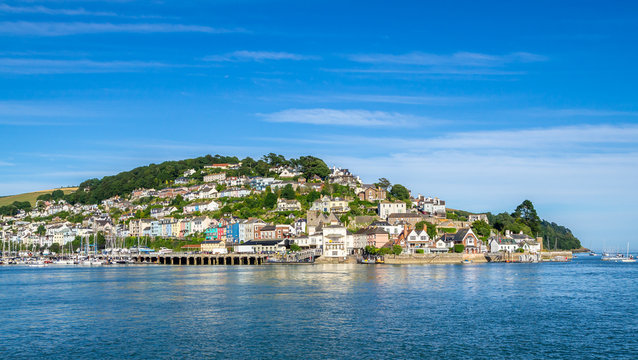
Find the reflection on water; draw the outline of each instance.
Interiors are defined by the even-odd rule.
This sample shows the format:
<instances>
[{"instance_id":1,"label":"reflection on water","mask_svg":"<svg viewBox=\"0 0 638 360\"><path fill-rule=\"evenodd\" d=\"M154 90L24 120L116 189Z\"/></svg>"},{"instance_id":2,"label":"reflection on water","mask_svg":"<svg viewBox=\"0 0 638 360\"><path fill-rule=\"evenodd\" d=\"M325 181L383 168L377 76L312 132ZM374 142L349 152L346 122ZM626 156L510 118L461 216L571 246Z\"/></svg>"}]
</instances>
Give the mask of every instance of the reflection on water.
<instances>
[{"instance_id":1,"label":"reflection on water","mask_svg":"<svg viewBox=\"0 0 638 360\"><path fill-rule=\"evenodd\" d=\"M147 266L84 268L45 268L1 267L0 272L0 353L15 358L184 358L273 358L467 358L565 358L598 357L633 358L638 347L634 334L638 329L636 303L638 266L581 259L572 263L542 264L487 264L422 266L360 265L244 266Z\"/></svg>"}]
</instances>

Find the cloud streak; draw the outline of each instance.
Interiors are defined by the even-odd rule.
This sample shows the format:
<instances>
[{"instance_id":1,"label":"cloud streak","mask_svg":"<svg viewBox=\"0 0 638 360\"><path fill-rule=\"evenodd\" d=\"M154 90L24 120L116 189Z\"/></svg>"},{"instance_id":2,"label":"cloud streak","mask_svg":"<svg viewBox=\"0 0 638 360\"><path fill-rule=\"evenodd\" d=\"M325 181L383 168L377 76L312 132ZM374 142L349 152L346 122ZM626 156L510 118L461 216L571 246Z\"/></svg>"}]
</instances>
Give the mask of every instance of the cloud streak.
<instances>
[{"instance_id":1,"label":"cloud streak","mask_svg":"<svg viewBox=\"0 0 638 360\"><path fill-rule=\"evenodd\" d=\"M519 64L542 62L548 60L546 56L525 52L517 52L501 55L467 52L458 52L451 54L438 54L419 52L412 52L401 54L374 53L370 54L352 54L345 56L349 61L369 67L322 69L328 72L362 74L409 75L443 75L464 76L473 75L496 76L509 76L526 74L525 71L507 69L507 67Z\"/></svg>"},{"instance_id":2,"label":"cloud streak","mask_svg":"<svg viewBox=\"0 0 638 360\"><path fill-rule=\"evenodd\" d=\"M251 51L243 50L241 51L237 51L221 55L211 55L203 58L204 61L219 62L240 62L253 61L257 62L287 60L293 61L310 60L316 60L320 58L308 55L304 55L286 52L256 51Z\"/></svg>"},{"instance_id":3,"label":"cloud streak","mask_svg":"<svg viewBox=\"0 0 638 360\"><path fill-rule=\"evenodd\" d=\"M215 28L207 26L163 23L104 23L82 22L35 22L19 21L9 22L0 22L0 34L9 35L56 36L62 36L84 34L111 33L198 33L219 34L245 32L243 29L231 29Z\"/></svg>"},{"instance_id":4,"label":"cloud streak","mask_svg":"<svg viewBox=\"0 0 638 360\"><path fill-rule=\"evenodd\" d=\"M279 100L285 99L297 102L313 103L347 102L351 103L355 102L364 103L382 103L408 105L420 105L424 104L433 105L452 105L456 104L483 101L484 99L477 97L453 96L447 96L425 95L421 96L378 94L333 94L327 93L320 95L300 95L296 94L292 95L278 95L276 98L271 96L261 97L260 100L271 101L274 99Z\"/></svg>"},{"instance_id":5,"label":"cloud streak","mask_svg":"<svg viewBox=\"0 0 638 360\"><path fill-rule=\"evenodd\" d=\"M84 59L79 60L57 59L16 58L6 58L0 58L0 73L25 74L52 74L75 73L106 73L129 72L140 71L155 68L165 68L173 65L158 62L138 61L96 61Z\"/></svg>"},{"instance_id":6,"label":"cloud streak","mask_svg":"<svg viewBox=\"0 0 638 360\"><path fill-rule=\"evenodd\" d=\"M361 63L382 64L416 65L421 66L451 66L474 67L498 67L513 63L526 63L544 61L548 60L545 56L524 52L517 52L504 55L495 55L467 52L459 52L449 55L445 55L417 52L402 54L369 54L349 55L348 59L352 61Z\"/></svg>"},{"instance_id":7,"label":"cloud streak","mask_svg":"<svg viewBox=\"0 0 638 360\"><path fill-rule=\"evenodd\" d=\"M290 109L270 114L259 114L266 122L281 123L290 123L339 126L370 127L415 127L433 120L412 115L390 112L359 110L341 110L317 108L318 109Z\"/></svg>"},{"instance_id":8,"label":"cloud streak","mask_svg":"<svg viewBox=\"0 0 638 360\"><path fill-rule=\"evenodd\" d=\"M56 15L79 16L118 16L118 14L111 12L89 11L82 8L72 9L51 8L42 6L13 6L6 4L0 4L0 12L16 14L35 14Z\"/></svg>"}]
</instances>

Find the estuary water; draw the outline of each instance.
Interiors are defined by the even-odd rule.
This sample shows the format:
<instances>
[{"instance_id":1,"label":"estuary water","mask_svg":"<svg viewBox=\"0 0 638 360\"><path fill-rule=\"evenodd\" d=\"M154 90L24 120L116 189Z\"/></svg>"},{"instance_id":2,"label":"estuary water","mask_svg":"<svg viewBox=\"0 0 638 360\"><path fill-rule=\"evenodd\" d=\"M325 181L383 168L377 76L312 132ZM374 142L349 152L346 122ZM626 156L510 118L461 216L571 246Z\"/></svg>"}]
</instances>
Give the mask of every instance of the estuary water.
<instances>
[{"instance_id":1,"label":"estuary water","mask_svg":"<svg viewBox=\"0 0 638 360\"><path fill-rule=\"evenodd\" d=\"M301 358L324 359L358 358L375 359L439 358L533 358L544 359L595 358L638 359L638 264L605 263L598 257L582 257L571 263L438 265L360 265L238 266L129 266L96 268L58 267L37 268L0 266L0 358L96 359L219 358Z\"/></svg>"}]
</instances>

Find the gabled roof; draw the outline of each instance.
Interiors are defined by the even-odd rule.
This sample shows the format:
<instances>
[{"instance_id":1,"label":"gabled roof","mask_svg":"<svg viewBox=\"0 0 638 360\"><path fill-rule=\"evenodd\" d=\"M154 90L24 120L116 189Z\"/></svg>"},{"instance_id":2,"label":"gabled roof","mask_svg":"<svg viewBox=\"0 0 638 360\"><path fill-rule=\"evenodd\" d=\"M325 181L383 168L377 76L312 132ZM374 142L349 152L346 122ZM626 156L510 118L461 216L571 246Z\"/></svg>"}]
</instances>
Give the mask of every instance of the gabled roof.
<instances>
[{"instance_id":1,"label":"gabled roof","mask_svg":"<svg viewBox=\"0 0 638 360\"><path fill-rule=\"evenodd\" d=\"M285 240L250 240L240 245L248 245L252 246L256 245L267 246L273 246L278 244L284 241Z\"/></svg>"}]
</instances>

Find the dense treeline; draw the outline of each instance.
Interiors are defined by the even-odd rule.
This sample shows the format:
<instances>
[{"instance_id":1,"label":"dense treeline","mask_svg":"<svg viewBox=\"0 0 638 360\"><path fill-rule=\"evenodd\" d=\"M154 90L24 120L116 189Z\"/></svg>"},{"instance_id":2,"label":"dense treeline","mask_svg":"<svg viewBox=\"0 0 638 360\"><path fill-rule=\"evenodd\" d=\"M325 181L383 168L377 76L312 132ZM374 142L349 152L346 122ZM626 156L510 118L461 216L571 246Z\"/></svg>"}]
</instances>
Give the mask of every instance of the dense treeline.
<instances>
[{"instance_id":1,"label":"dense treeline","mask_svg":"<svg viewBox=\"0 0 638 360\"><path fill-rule=\"evenodd\" d=\"M54 190L52 193L39 195L36 200L48 201L55 200L63 199L65 196L64 192L61 190Z\"/></svg>"},{"instance_id":2,"label":"dense treeline","mask_svg":"<svg viewBox=\"0 0 638 360\"><path fill-rule=\"evenodd\" d=\"M96 178L87 180L81 183L77 191L64 197L69 203L98 203L105 199L118 195L125 195L138 188L162 188L168 186L172 181L181 176L186 170L193 169L199 172L192 177L199 180L203 178L201 171L205 166L217 163L242 164L237 170L228 171L229 175L250 176L268 176L270 167L279 166L290 166L302 172L306 177L310 178L316 175L323 179L330 174L330 170L323 160L310 156L303 156L297 159L287 159L282 155L271 153L257 160L248 157L242 160L234 156L208 155L196 158L177 161L168 161L158 164L151 164L147 166L143 166L111 176L107 176L101 179Z\"/></svg>"},{"instance_id":3,"label":"dense treeline","mask_svg":"<svg viewBox=\"0 0 638 360\"><path fill-rule=\"evenodd\" d=\"M12 204L0 207L0 215L9 216L13 216L19 213L20 210L29 211L30 211L32 207L29 201L14 201Z\"/></svg>"},{"instance_id":4,"label":"dense treeline","mask_svg":"<svg viewBox=\"0 0 638 360\"><path fill-rule=\"evenodd\" d=\"M495 215L487 213L488 219L491 226L500 232L507 230L517 233L522 232L533 237L542 237L544 241L543 248L550 249L576 249L581 247L581 243L572 233L570 229L552 222L540 219L531 201L526 200L519 205L513 213L502 213Z\"/></svg>"}]
</instances>

